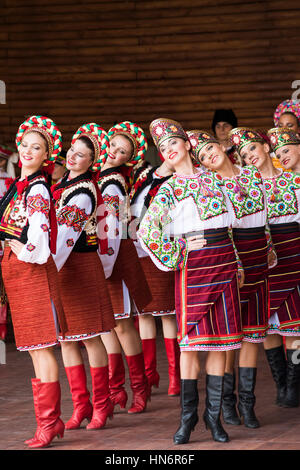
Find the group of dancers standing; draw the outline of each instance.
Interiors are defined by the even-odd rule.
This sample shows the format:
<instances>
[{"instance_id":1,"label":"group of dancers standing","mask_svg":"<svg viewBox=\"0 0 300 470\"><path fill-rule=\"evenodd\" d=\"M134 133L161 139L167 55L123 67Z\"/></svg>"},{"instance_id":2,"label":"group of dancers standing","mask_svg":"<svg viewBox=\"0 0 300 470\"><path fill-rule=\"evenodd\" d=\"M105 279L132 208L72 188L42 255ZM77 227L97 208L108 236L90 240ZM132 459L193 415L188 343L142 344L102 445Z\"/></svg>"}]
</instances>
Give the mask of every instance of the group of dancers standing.
<instances>
[{"instance_id":1,"label":"group of dancers standing","mask_svg":"<svg viewBox=\"0 0 300 470\"><path fill-rule=\"evenodd\" d=\"M186 444L198 421L198 379L200 372L199 351L206 351L206 404L203 419L214 440L227 443L229 437L221 422L221 413L224 423L257 428L260 424L255 414L255 392L258 346L263 343L277 389L276 404L285 407L299 406L300 367L296 359L297 339L300 334L300 172L300 138L297 132L288 127L271 128L267 136L247 127L234 127L228 135L238 157L236 165L214 135L201 130L186 130L179 122L166 118L155 119L150 126L150 132L162 162L154 168L145 159L147 141L144 131L136 123L125 121L114 125L107 132L96 123L83 124L74 134L66 155L66 173L56 184L51 184L51 175L62 150L62 135L55 123L46 116L31 116L20 126L16 137L21 175L10 184L0 203L0 237L5 247L1 265L3 280L10 307L17 350L30 352L36 377L32 379L33 400L37 425L35 435L25 442L31 448L47 447L56 436L63 437L65 430L78 429L84 420L88 419L87 430L101 429L113 415L115 406L126 407L128 398L125 386L125 358L133 397L127 413L133 414L145 411L153 386L159 386L156 352L156 316L161 317L169 374L168 396L180 396L181 412L180 425L173 437L174 444ZM61 394L58 365L54 349L59 343L73 403L73 413L67 424L61 420ZM92 383L92 400L87 385L87 375L81 344L86 348ZM235 393L235 356L238 350L238 389ZM274 167L270 152L275 153L283 168Z\"/></svg>"}]
</instances>

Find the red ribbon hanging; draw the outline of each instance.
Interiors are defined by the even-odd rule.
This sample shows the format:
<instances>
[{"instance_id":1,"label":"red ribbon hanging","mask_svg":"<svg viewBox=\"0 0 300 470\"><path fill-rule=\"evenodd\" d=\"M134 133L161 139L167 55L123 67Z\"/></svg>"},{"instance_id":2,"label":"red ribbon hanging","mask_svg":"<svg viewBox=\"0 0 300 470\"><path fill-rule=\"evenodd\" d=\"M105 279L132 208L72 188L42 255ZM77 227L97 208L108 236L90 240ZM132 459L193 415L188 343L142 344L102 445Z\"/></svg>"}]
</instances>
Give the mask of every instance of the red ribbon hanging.
<instances>
[{"instance_id":1,"label":"red ribbon hanging","mask_svg":"<svg viewBox=\"0 0 300 470\"><path fill-rule=\"evenodd\" d=\"M93 173L92 178L96 191L97 195L97 209L96 214L97 228L99 223L102 228L103 225L104 229L103 234L101 232L101 237L98 236L98 243L99 249L101 254L107 254L108 250L108 239L106 234L107 230L106 229L107 227L105 221L106 221L106 217L108 213L105 209L101 215L99 212L99 208L102 206L104 209L104 201L101 192L99 188L98 183L100 172L100 171ZM104 234L104 239L103 237Z\"/></svg>"}]
</instances>

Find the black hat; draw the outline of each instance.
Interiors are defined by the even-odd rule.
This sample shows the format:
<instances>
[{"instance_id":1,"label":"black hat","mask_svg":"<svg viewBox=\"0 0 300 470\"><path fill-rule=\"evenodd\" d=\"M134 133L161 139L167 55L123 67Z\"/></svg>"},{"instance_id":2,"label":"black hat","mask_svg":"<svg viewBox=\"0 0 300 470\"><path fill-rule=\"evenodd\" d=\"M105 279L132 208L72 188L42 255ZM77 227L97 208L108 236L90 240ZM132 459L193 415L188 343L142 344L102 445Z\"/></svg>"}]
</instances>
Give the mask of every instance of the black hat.
<instances>
[{"instance_id":1,"label":"black hat","mask_svg":"<svg viewBox=\"0 0 300 470\"><path fill-rule=\"evenodd\" d=\"M238 123L237 118L235 114L232 109L217 109L214 114L213 120L212 123L212 129L215 134L215 128L218 122L226 122L230 124L234 128L238 126Z\"/></svg>"}]
</instances>

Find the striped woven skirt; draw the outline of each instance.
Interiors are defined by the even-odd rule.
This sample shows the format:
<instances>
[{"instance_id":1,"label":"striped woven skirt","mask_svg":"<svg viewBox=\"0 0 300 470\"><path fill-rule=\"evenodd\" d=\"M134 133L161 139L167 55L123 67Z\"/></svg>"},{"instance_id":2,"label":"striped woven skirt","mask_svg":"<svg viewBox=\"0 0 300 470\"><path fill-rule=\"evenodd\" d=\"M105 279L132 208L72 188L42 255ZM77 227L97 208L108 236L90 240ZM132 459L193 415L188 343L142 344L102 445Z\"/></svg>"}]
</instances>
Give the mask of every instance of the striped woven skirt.
<instances>
[{"instance_id":1,"label":"striped woven skirt","mask_svg":"<svg viewBox=\"0 0 300 470\"><path fill-rule=\"evenodd\" d=\"M28 263L19 260L8 246L4 249L4 256L2 262L2 273L11 313L15 339L17 349L22 351L40 349L53 346L58 343L55 322L55 313L57 316L63 332L67 330L66 320L58 292L58 279L57 270L51 255L46 264Z\"/></svg>"},{"instance_id":2,"label":"striped woven skirt","mask_svg":"<svg viewBox=\"0 0 300 470\"><path fill-rule=\"evenodd\" d=\"M175 275L174 271L170 271L166 272L158 269L149 256L139 258L152 296L151 302L147 304L146 308L143 308L138 315L151 314L154 316L163 316L172 314L175 315Z\"/></svg>"},{"instance_id":3,"label":"striped woven skirt","mask_svg":"<svg viewBox=\"0 0 300 470\"><path fill-rule=\"evenodd\" d=\"M91 252L72 252L63 267L58 274L59 287L60 295L68 326L65 335L59 335L59 341L77 341L87 339L109 331L115 327L115 323L111 301L107 287L102 265L99 257L97 251Z\"/></svg>"},{"instance_id":4,"label":"striped woven skirt","mask_svg":"<svg viewBox=\"0 0 300 470\"><path fill-rule=\"evenodd\" d=\"M237 274L237 263L232 243L228 235L227 228L212 230L205 230L204 237L207 241L207 245L199 250L191 251L188 256L186 267L182 270L175 273L175 291L176 313L178 328L178 340L181 351L203 350L207 351L212 350L219 351L237 349L241 347L243 337Z\"/></svg>"},{"instance_id":5,"label":"striped woven skirt","mask_svg":"<svg viewBox=\"0 0 300 470\"><path fill-rule=\"evenodd\" d=\"M257 227L246 229L233 229L234 242L243 266L245 277L244 284L240 291L242 319L242 325L244 337L244 341L253 342L261 342L265 339L268 328L268 303L267 284L268 264L267 241L264 227Z\"/></svg>"},{"instance_id":6,"label":"striped woven skirt","mask_svg":"<svg viewBox=\"0 0 300 470\"><path fill-rule=\"evenodd\" d=\"M137 312L142 311L152 301L152 296L134 244L131 239L122 239L120 246L118 255L111 275L106 281L112 302L114 314L116 319L128 318L130 316L130 312L126 314L125 303L125 297L124 284L128 290L130 298L134 302Z\"/></svg>"},{"instance_id":7,"label":"striped woven skirt","mask_svg":"<svg viewBox=\"0 0 300 470\"><path fill-rule=\"evenodd\" d=\"M288 224L271 224L270 226L273 243L276 250L278 262L276 266L269 270L268 282L269 288L270 303L269 318L269 328L268 333L274 333L286 336L300 336L300 225L296 223Z\"/></svg>"}]
</instances>

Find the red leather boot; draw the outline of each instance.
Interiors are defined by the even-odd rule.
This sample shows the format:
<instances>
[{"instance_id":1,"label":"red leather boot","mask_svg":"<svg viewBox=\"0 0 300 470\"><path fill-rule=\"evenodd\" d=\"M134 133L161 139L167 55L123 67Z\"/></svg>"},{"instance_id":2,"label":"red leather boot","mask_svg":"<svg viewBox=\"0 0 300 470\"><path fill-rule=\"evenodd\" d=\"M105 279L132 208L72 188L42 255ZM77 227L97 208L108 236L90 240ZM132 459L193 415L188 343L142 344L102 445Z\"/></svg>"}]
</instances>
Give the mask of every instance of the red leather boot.
<instances>
[{"instance_id":1,"label":"red leather boot","mask_svg":"<svg viewBox=\"0 0 300 470\"><path fill-rule=\"evenodd\" d=\"M89 430L99 429L105 426L108 417L112 420L114 407L110 399L109 392L109 375L108 366L103 367L90 367L91 375L92 379L93 397L93 415L91 421L85 429Z\"/></svg>"},{"instance_id":2,"label":"red leather boot","mask_svg":"<svg viewBox=\"0 0 300 470\"><path fill-rule=\"evenodd\" d=\"M75 366L65 367L66 373L68 380L72 397L73 405L74 410L72 416L69 421L65 425L65 429L68 430L79 429L82 422L85 419L91 420L93 411L93 408L89 398L90 398L90 394L87 388L87 381L85 369L84 365L80 364Z\"/></svg>"},{"instance_id":3,"label":"red leather boot","mask_svg":"<svg viewBox=\"0 0 300 470\"><path fill-rule=\"evenodd\" d=\"M169 366L168 370L169 374L169 381L168 396L176 396L180 395L180 351L178 343L176 338L164 338L165 345L168 362Z\"/></svg>"},{"instance_id":4,"label":"red leather boot","mask_svg":"<svg viewBox=\"0 0 300 470\"><path fill-rule=\"evenodd\" d=\"M38 427L34 441L29 444L29 448L40 448L49 446L49 445L56 436L62 438L64 434L64 424L60 417L61 411L60 407L61 395L60 383L58 381L54 382L47 382L49 383L40 382L36 384L37 388L37 397L38 419Z\"/></svg>"},{"instance_id":5,"label":"red leather boot","mask_svg":"<svg viewBox=\"0 0 300 470\"><path fill-rule=\"evenodd\" d=\"M131 356L126 356L126 360L128 365L130 380L131 387L133 394L133 399L131 407L128 411L128 413L138 413L143 412L146 408L147 402L150 396L148 383L147 378L145 373L144 358L143 353Z\"/></svg>"},{"instance_id":6,"label":"red leather boot","mask_svg":"<svg viewBox=\"0 0 300 470\"><path fill-rule=\"evenodd\" d=\"M109 374L109 382L110 398L113 405L115 406L119 404L122 409L126 407L127 400L128 398L126 390L124 389L125 379L125 369L122 354L118 353L108 354Z\"/></svg>"},{"instance_id":7,"label":"red leather boot","mask_svg":"<svg viewBox=\"0 0 300 470\"><path fill-rule=\"evenodd\" d=\"M150 388L153 386L158 389L160 377L157 371L156 348L156 338L152 338L150 339L142 339L142 344L144 359L145 367L145 371L148 381Z\"/></svg>"},{"instance_id":8,"label":"red leather boot","mask_svg":"<svg viewBox=\"0 0 300 470\"><path fill-rule=\"evenodd\" d=\"M31 379L31 381L32 386L33 396L34 407L37 424L37 430L38 429L39 424L38 405L38 390L37 385L40 381L40 379L36 378ZM25 441L25 444L28 445L34 442L36 438L37 431L36 429L36 431L34 437L29 439Z\"/></svg>"}]
</instances>

